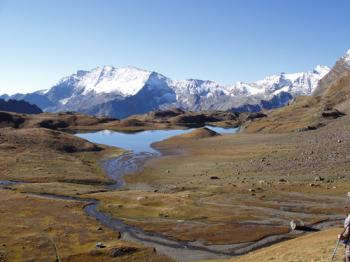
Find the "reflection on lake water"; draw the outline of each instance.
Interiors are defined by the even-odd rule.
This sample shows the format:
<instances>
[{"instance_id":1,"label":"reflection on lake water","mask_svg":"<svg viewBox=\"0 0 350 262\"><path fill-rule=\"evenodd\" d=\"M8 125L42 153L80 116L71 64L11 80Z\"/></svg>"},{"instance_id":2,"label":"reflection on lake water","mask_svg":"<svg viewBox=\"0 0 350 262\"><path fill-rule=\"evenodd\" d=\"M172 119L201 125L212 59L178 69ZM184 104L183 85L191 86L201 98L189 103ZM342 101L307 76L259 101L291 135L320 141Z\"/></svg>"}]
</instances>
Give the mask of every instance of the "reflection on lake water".
<instances>
[{"instance_id":1,"label":"reflection on lake water","mask_svg":"<svg viewBox=\"0 0 350 262\"><path fill-rule=\"evenodd\" d=\"M179 135L193 131L193 129L187 129L185 130L151 130L134 133L125 133L107 130L97 132L76 134L77 136L92 142L121 148L132 151L136 154L143 152L157 154L158 152L150 146L152 143L166 139L173 136ZM238 128L226 128L210 126L205 126L208 128L216 132L221 134L230 133L236 133L238 130Z\"/></svg>"}]
</instances>

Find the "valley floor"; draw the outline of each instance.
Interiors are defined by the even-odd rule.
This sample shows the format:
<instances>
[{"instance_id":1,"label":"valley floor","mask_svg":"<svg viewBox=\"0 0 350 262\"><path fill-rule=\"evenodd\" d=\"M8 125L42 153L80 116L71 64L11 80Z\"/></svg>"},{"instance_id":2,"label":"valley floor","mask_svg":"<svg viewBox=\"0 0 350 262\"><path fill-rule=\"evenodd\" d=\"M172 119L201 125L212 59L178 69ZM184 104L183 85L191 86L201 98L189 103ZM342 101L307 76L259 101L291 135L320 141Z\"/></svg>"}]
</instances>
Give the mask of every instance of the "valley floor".
<instances>
[{"instance_id":1,"label":"valley floor","mask_svg":"<svg viewBox=\"0 0 350 262\"><path fill-rule=\"evenodd\" d=\"M255 248L251 243L268 239L272 242L294 238L303 232L289 233L289 221L294 220L303 225L322 229L332 226L341 226L344 205L348 204L346 197L349 187L350 118L346 116L333 121L330 125L313 131L282 134L239 134L208 137L197 136L180 136L156 143L155 147L164 152L165 156L148 161L141 171L124 177L126 184L125 189L112 191L107 187L112 181L101 171L99 160L109 154L120 155L121 151L105 147L97 148L70 135L45 129L22 129L9 132L4 129L0 132L0 180L11 180L29 182L0 188L1 201L0 240L0 261L46 261L55 257L54 242L63 261L172 261L140 245L118 240L118 233L101 225L87 216L82 209L84 204L79 201L46 198L44 194L75 196L100 200L100 210L106 212L128 224L182 241L198 241L203 245L211 246L230 245L224 258L229 259L230 255L241 255ZM335 243L338 228L289 240L235 259L232 261L320 261L327 260ZM136 247L136 251L115 257L111 256L111 249L121 246ZM102 252L94 247L97 242L106 243L107 249Z\"/></svg>"}]
</instances>

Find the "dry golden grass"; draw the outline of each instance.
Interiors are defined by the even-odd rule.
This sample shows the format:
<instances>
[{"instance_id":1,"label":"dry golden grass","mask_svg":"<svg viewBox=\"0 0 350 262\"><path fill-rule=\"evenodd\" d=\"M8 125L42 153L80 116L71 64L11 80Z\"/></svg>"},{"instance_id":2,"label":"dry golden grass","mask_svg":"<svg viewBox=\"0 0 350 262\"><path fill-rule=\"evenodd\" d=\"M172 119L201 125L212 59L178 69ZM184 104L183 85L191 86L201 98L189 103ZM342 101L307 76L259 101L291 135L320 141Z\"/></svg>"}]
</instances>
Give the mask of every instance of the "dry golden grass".
<instances>
[{"instance_id":1,"label":"dry golden grass","mask_svg":"<svg viewBox=\"0 0 350 262\"><path fill-rule=\"evenodd\" d=\"M213 193L205 192L203 188L203 192L193 192L187 191L175 193L157 193L141 191L120 191L94 194L90 196L101 200L100 210L109 213L114 217L121 218L128 224L140 227L147 231L158 232L168 236L174 238L184 241L191 241L200 240L207 244L229 244L253 241L269 235L287 233L289 228L286 226L275 226L275 227L260 225L242 224L238 223L245 220L252 220L256 217L250 212L239 212L239 207L234 207L234 203L230 206L231 203L226 202L227 207L220 205L220 201L227 197L232 197L227 194L216 200L210 197ZM204 201L212 201L219 204L208 204Z\"/></svg>"},{"instance_id":2,"label":"dry golden grass","mask_svg":"<svg viewBox=\"0 0 350 262\"><path fill-rule=\"evenodd\" d=\"M213 137L221 135L219 134L214 131L204 127L205 128L198 128L193 131L189 133L183 134L182 135L171 138L176 140L179 139L199 139Z\"/></svg>"},{"instance_id":3,"label":"dry golden grass","mask_svg":"<svg viewBox=\"0 0 350 262\"><path fill-rule=\"evenodd\" d=\"M343 230L340 228L337 228L311 234L281 243L253 252L241 257L226 261L239 262L257 261L262 262L272 261L295 262L325 262L330 261L336 243L337 235ZM343 261L344 255L344 245L340 243L336 258L333 262L338 262Z\"/></svg>"},{"instance_id":4,"label":"dry golden grass","mask_svg":"<svg viewBox=\"0 0 350 262\"><path fill-rule=\"evenodd\" d=\"M274 110L268 111L268 117L244 124L242 130L247 133L263 132L266 133L273 133L290 132L310 126L317 125L319 120L320 120L321 110L318 99L311 97L298 97L296 101L287 106Z\"/></svg>"},{"instance_id":5,"label":"dry golden grass","mask_svg":"<svg viewBox=\"0 0 350 262\"><path fill-rule=\"evenodd\" d=\"M17 193L6 190L0 190L0 198L1 196L0 209L1 216L0 223L0 255L1 261L55 261L56 254L53 243L57 246L58 254L63 261L133 261L128 259L128 255L121 258L113 258L103 254L96 257L91 255L97 242L102 242L106 244L107 248L130 245L117 240L117 235L114 231L102 226L96 221L86 216L82 208L84 203L76 201L67 201ZM161 260L150 250L137 245L131 245L137 247L138 251L130 257L146 258L146 261L170 261L164 258Z\"/></svg>"},{"instance_id":6,"label":"dry golden grass","mask_svg":"<svg viewBox=\"0 0 350 262\"><path fill-rule=\"evenodd\" d=\"M17 191L23 193L44 194L43 193L56 195L73 196L81 196L85 194L88 194L107 191L106 186L96 185L89 185L70 183L54 182L49 183L27 183L11 185L7 186L7 187Z\"/></svg>"}]
</instances>

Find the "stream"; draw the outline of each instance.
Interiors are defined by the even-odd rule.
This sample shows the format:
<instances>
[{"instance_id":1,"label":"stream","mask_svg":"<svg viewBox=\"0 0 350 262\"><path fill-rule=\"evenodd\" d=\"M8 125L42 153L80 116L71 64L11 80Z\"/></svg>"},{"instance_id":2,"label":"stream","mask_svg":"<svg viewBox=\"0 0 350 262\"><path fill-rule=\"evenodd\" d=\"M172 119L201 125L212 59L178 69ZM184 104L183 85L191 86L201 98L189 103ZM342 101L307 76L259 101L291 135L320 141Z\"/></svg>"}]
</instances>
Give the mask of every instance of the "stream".
<instances>
[{"instance_id":1,"label":"stream","mask_svg":"<svg viewBox=\"0 0 350 262\"><path fill-rule=\"evenodd\" d=\"M162 154L151 146L154 142L161 141L173 136L184 134L193 131L193 129L188 129L184 130L153 130L134 133L124 133L106 130L97 132L77 134L76 135L91 142L120 147L129 151L118 157L104 162L103 167L109 177L116 182L111 188L116 189L123 187L125 184L122 178L125 175L133 173L143 166L146 161L152 158L161 156ZM190 261L202 259L206 259L227 258L232 256L231 245L226 247L222 246L220 248L214 247L208 247L198 242L190 243L175 240L167 237L160 234L147 232L141 229L126 224L122 221L98 210L98 201L94 201L85 207L85 211L88 215L97 219L100 223L121 233L123 240L140 243L146 246L153 247L159 252L172 258L178 261ZM208 126L206 127L221 134L238 132L238 128L224 128Z\"/></svg>"}]
</instances>

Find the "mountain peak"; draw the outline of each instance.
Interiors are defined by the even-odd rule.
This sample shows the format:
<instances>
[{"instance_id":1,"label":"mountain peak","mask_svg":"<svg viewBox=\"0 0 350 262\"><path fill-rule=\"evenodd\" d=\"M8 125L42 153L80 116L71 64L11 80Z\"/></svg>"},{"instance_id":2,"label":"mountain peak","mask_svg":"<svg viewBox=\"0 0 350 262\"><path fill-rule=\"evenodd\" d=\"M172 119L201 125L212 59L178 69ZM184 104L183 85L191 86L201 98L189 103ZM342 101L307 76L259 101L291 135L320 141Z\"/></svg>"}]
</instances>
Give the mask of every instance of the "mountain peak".
<instances>
[{"instance_id":1,"label":"mountain peak","mask_svg":"<svg viewBox=\"0 0 350 262\"><path fill-rule=\"evenodd\" d=\"M107 65L102 67L98 67L89 71L84 75L78 79L79 83L78 85L84 87L85 91L83 92L86 93L92 91L96 93L106 93L117 92L124 96L134 95L143 87L145 83L149 78L152 72L134 67L117 68Z\"/></svg>"},{"instance_id":2,"label":"mountain peak","mask_svg":"<svg viewBox=\"0 0 350 262\"><path fill-rule=\"evenodd\" d=\"M344 61L348 63L350 66L350 49L348 50L347 50L346 54L342 57Z\"/></svg>"},{"instance_id":3,"label":"mountain peak","mask_svg":"<svg viewBox=\"0 0 350 262\"><path fill-rule=\"evenodd\" d=\"M330 70L331 69L327 66L322 65L318 65L314 68L313 73L317 73L318 74L323 75L327 74Z\"/></svg>"},{"instance_id":4,"label":"mountain peak","mask_svg":"<svg viewBox=\"0 0 350 262\"><path fill-rule=\"evenodd\" d=\"M106 70L110 70L115 68L114 67L110 65L104 65L104 67L102 67Z\"/></svg>"}]
</instances>

